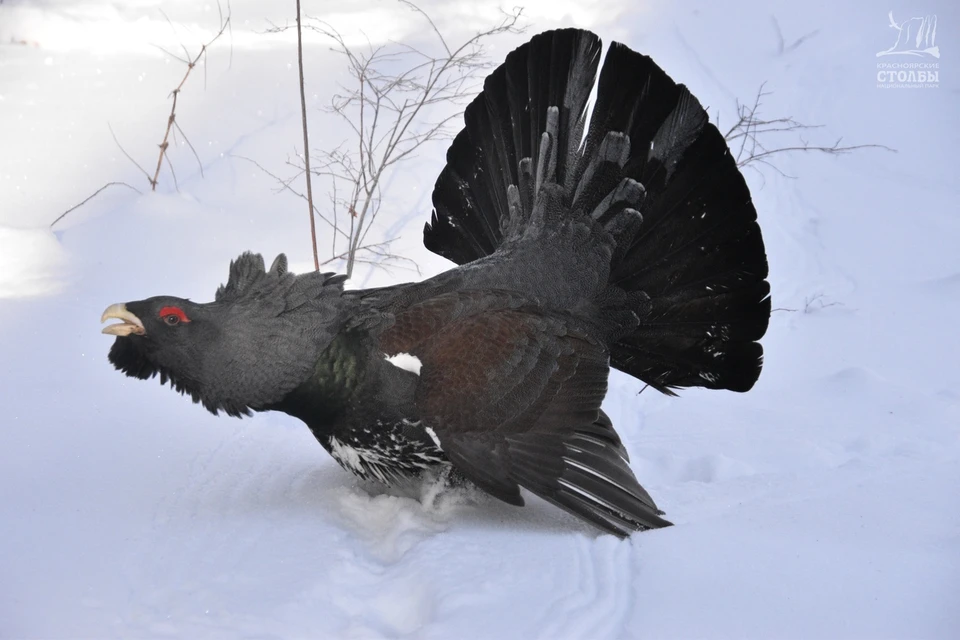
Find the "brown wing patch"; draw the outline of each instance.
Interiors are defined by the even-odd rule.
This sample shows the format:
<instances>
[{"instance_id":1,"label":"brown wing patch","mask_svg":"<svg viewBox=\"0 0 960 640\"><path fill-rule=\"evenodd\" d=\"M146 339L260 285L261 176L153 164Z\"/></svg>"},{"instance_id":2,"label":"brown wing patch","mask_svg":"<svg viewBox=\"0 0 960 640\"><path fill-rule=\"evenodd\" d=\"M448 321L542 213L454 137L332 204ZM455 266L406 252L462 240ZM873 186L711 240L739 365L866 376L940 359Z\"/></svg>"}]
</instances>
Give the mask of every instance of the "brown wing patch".
<instances>
[{"instance_id":1,"label":"brown wing patch","mask_svg":"<svg viewBox=\"0 0 960 640\"><path fill-rule=\"evenodd\" d=\"M384 331L380 337L380 343L382 351L393 354L401 352L414 353L420 345L433 339L441 330L459 319L493 310L512 309L535 306L529 301L511 292L491 290L467 290L439 295L420 302L396 314L394 324Z\"/></svg>"},{"instance_id":2,"label":"brown wing patch","mask_svg":"<svg viewBox=\"0 0 960 640\"><path fill-rule=\"evenodd\" d=\"M602 346L585 335L572 333L557 319L506 308L464 318L447 326L422 347L418 355L424 363L417 399L423 418L436 425L437 431L517 433L540 429L559 430L583 419L594 420L606 390L607 358Z\"/></svg>"},{"instance_id":3,"label":"brown wing patch","mask_svg":"<svg viewBox=\"0 0 960 640\"><path fill-rule=\"evenodd\" d=\"M381 336L381 348L388 353L405 352L418 356L422 364L415 399L421 420L434 430L451 462L479 487L510 504L523 504L520 486L616 535L626 535L635 530L666 524L628 466L620 441L600 406L607 390L608 354L603 344L590 336L589 326L562 312L543 309L515 295L502 292L465 292L442 295L414 306L397 315L395 323Z\"/></svg>"}]
</instances>

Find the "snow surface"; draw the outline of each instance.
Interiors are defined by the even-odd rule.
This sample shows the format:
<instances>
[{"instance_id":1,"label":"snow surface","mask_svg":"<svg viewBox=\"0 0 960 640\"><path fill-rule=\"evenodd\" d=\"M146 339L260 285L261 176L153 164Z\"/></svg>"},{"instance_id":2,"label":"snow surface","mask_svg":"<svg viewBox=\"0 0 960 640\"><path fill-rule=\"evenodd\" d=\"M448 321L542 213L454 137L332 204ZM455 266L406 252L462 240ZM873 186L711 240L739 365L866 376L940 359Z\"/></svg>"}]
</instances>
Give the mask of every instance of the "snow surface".
<instances>
[{"instance_id":1,"label":"snow surface","mask_svg":"<svg viewBox=\"0 0 960 640\"><path fill-rule=\"evenodd\" d=\"M0 6L0 376L0 637L362 638L960 638L960 256L956 149L960 148L960 4L942 0L895 7L897 17L937 13L941 86L928 90L877 89L875 54L894 43L885 5L868 2L622 2L540 1L528 3L532 31L565 25L587 26L650 54L725 121L767 81L766 113L826 125L811 140L887 144L899 153L868 150L842 157L796 154L777 161L785 174L748 172L768 250L775 311L765 340L766 366L756 389L744 395L696 390L668 399L616 374L605 407L626 442L636 474L677 526L620 540L598 534L540 501L520 510L474 494L407 496L369 492L336 464L298 421L271 413L240 421L214 417L163 387L122 377L109 366L97 319L107 304L165 293L208 301L240 251L287 252L295 269L310 265L302 204L243 157L287 176L286 158L300 148L296 63L290 35L262 34L268 22L289 23L289 4L233 0L233 36L216 44L181 96L178 119L201 157L203 177L182 142L172 153L180 191L165 168L156 194L111 188L48 230L50 221L108 181L122 180L143 188L145 180L116 147L107 125L142 165L152 165L182 66L163 51L198 46L216 29L216 4L181 1L5 0ZM402 234L402 247L429 275L447 266L417 245L444 147L437 144L391 176L381 237ZM424 32L414 17L387 0L306 5L348 31L415 42ZM307 49L314 146L335 145L343 129L316 111L344 78L341 61L313 36ZM496 2L422 3L446 29L469 30L495 17ZM353 284L371 286L416 277L415 273L366 271ZM527 36L507 36L490 51L498 59Z\"/></svg>"}]
</instances>

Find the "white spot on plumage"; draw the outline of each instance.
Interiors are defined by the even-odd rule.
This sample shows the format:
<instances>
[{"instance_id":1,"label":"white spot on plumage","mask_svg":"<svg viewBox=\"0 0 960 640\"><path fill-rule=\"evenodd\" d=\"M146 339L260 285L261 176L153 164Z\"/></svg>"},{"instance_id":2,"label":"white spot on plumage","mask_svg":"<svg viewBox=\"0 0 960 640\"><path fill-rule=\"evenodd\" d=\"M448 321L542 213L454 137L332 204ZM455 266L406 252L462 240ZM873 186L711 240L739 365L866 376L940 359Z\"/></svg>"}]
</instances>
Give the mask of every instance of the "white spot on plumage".
<instances>
[{"instance_id":1,"label":"white spot on plumage","mask_svg":"<svg viewBox=\"0 0 960 640\"><path fill-rule=\"evenodd\" d=\"M418 439L409 440L402 433L395 431L402 425L418 424L403 419L401 422L387 427L361 439L355 441L351 433L339 438L332 436L327 442L327 447L334 459L345 469L364 479L375 480L387 485L394 484L444 461L442 453L439 449ZM363 431L358 428L355 432Z\"/></svg>"},{"instance_id":2,"label":"white spot on plumage","mask_svg":"<svg viewBox=\"0 0 960 640\"><path fill-rule=\"evenodd\" d=\"M415 356L408 353L400 353L390 356L384 356L387 361L401 369L415 373L416 375L420 375L420 372L422 365L421 361Z\"/></svg>"},{"instance_id":3,"label":"white spot on plumage","mask_svg":"<svg viewBox=\"0 0 960 640\"><path fill-rule=\"evenodd\" d=\"M362 465L361 458L359 450L343 443L335 437L331 437L329 442L332 456L344 467L356 473L366 473Z\"/></svg>"},{"instance_id":4,"label":"white spot on plumage","mask_svg":"<svg viewBox=\"0 0 960 640\"><path fill-rule=\"evenodd\" d=\"M330 437L330 454L347 470L363 478L371 478L379 481L384 484L391 484L391 480L397 476L390 463L390 456L388 451L366 448L354 447L339 440L335 437Z\"/></svg>"},{"instance_id":5,"label":"white spot on plumage","mask_svg":"<svg viewBox=\"0 0 960 640\"><path fill-rule=\"evenodd\" d=\"M425 427L425 430L438 449L442 449L439 438L436 433L433 429L429 427Z\"/></svg>"}]
</instances>

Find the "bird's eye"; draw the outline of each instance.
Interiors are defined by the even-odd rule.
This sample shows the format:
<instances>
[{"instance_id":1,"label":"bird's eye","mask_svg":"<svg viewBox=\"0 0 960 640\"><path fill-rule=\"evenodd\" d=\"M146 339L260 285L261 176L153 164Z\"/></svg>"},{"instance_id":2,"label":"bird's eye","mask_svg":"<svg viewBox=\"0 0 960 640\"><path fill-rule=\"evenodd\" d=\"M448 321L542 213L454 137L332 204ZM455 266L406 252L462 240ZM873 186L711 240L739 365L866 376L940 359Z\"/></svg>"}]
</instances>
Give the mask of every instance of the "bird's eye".
<instances>
[{"instance_id":1,"label":"bird's eye","mask_svg":"<svg viewBox=\"0 0 960 640\"><path fill-rule=\"evenodd\" d=\"M159 310L159 317L163 322L169 326L174 326L183 323L187 323L191 321L181 307L171 306L166 306Z\"/></svg>"}]
</instances>

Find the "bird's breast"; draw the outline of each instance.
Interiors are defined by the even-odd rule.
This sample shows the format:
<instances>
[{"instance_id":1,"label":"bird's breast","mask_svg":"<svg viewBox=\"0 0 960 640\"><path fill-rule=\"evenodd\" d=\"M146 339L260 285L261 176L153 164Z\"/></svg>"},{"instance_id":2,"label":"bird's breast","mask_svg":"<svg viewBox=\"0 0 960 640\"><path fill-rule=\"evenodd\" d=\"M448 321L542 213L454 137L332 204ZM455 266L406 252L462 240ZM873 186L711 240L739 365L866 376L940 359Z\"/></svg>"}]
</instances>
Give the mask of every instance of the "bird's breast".
<instances>
[{"instance_id":1,"label":"bird's breast","mask_svg":"<svg viewBox=\"0 0 960 640\"><path fill-rule=\"evenodd\" d=\"M341 429L334 435L329 436L324 445L337 462L345 469L366 480L374 480L387 485L397 484L418 476L425 470L434 468L448 460L440 448L418 421L402 419L388 422L381 420L348 429Z\"/></svg>"}]
</instances>

